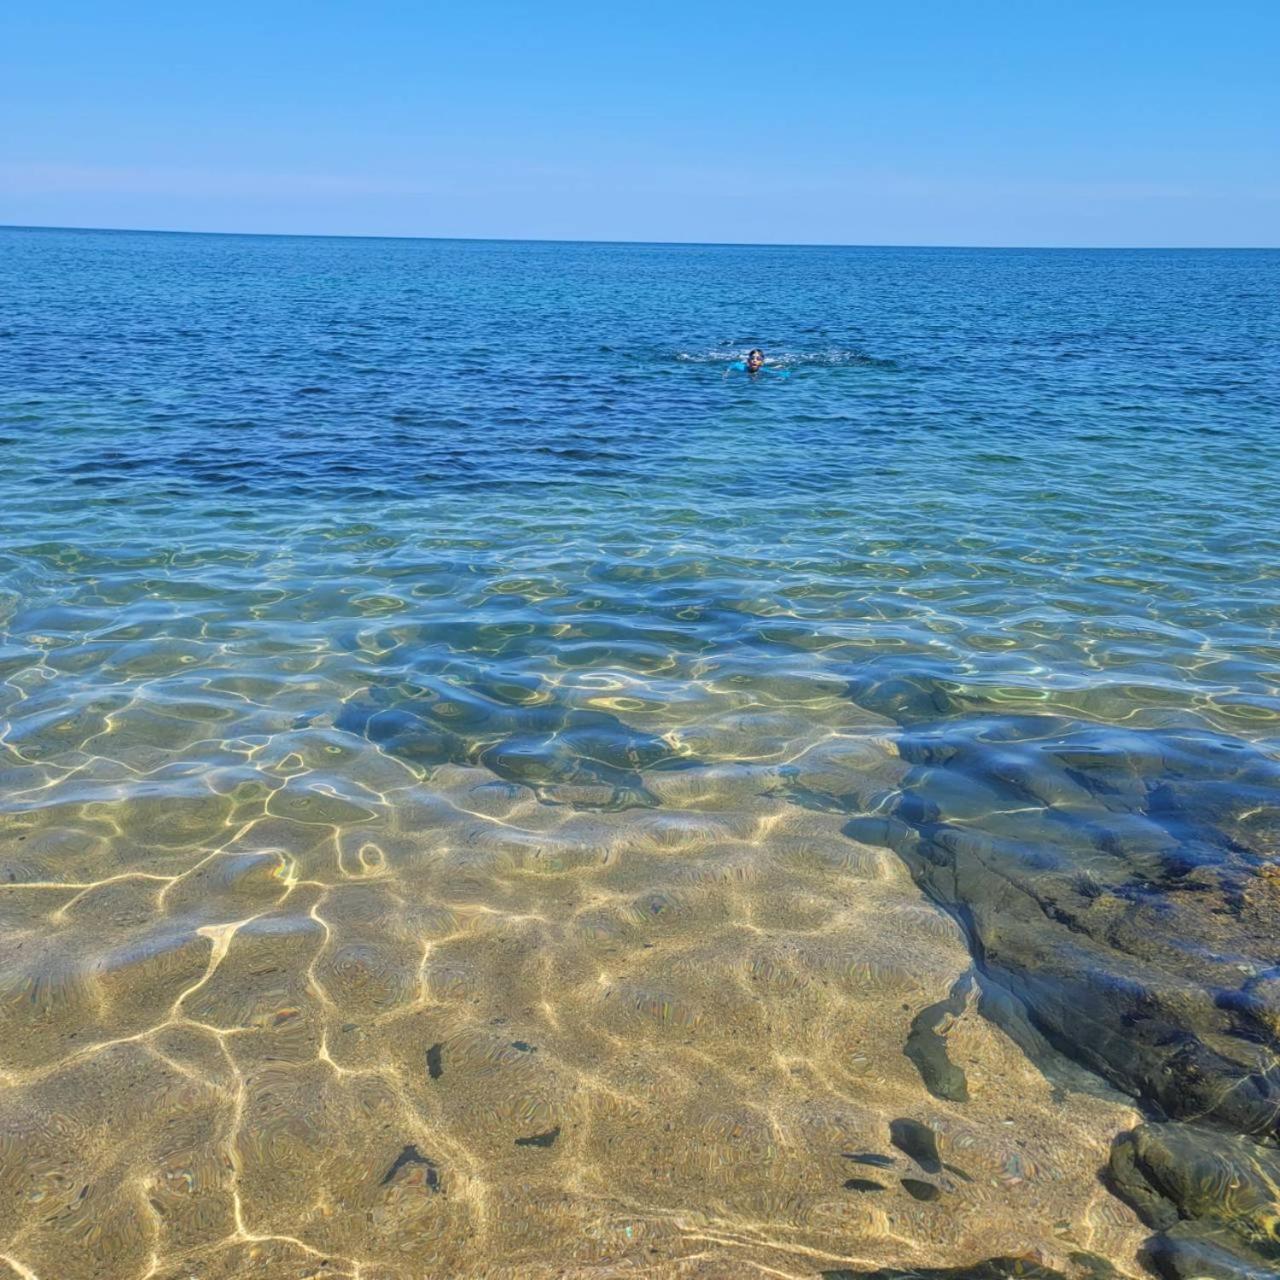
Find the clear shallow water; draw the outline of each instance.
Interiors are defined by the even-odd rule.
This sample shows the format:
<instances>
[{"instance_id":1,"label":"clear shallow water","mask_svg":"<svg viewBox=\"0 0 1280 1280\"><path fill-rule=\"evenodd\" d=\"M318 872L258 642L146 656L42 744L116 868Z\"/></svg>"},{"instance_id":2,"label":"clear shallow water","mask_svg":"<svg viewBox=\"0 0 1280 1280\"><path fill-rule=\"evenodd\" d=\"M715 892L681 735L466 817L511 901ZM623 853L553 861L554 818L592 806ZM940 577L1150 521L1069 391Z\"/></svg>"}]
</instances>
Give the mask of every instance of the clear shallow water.
<instances>
[{"instance_id":1,"label":"clear shallow water","mask_svg":"<svg viewBox=\"0 0 1280 1280\"><path fill-rule=\"evenodd\" d=\"M1099 1180L1115 1136L1145 1119L1250 1143L1271 1133L1280 715L1274 440L1280 403L1278 253L771 249L222 237L0 230L0 883L0 1253L17 1276L803 1275L1025 1255L1067 1274L1136 1273L1147 1224ZM728 359L757 343L794 372L786 381L722 376ZM1254 1209L1213 1219L1248 1254ZM894 1137L895 1121L928 1129L941 1157ZM1203 1098L1167 1059L1190 1040ZM1258 1093L1257 1116L1220 1102Z\"/></svg>"}]
</instances>

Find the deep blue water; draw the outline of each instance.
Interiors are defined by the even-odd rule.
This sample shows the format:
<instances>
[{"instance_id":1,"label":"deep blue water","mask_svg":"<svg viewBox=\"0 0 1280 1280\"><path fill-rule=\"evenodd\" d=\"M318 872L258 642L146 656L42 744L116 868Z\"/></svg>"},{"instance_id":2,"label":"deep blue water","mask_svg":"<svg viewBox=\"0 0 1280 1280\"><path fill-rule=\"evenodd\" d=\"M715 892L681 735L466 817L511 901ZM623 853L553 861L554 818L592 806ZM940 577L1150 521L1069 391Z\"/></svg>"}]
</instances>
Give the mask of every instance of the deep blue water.
<instances>
[{"instance_id":1,"label":"deep blue water","mask_svg":"<svg viewBox=\"0 0 1280 1280\"><path fill-rule=\"evenodd\" d=\"M872 843L885 816L927 843L951 823L1036 867L1096 877L1176 931L1178 890L1205 867L1259 870L1275 855L1280 771L1280 521L1276 503L1280 384L1280 252L736 247L292 238L0 229L0 868L11 883L82 885L115 875L181 877L261 812L273 817L300 769L314 782L304 805L258 843L319 880L302 827L328 822L338 844L371 813L419 831L440 769L475 769L517 802L624 823L648 821L680 772L705 770L718 812L780 794L810 812L852 815L851 833ZM1245 921L1167 961L1183 983L1218 965L1253 980L1280 962L1267 930ZM916 772L870 784L830 756L830 741L871 732ZM786 381L724 372L754 345L792 373ZM1010 961L1008 985L1034 1007L1042 990ZM496 911L507 891L501 877L471 894ZM1114 1062L1087 1063L1146 1098ZM1213 1044L1230 1055L1232 1028L1215 1028Z\"/></svg>"},{"instance_id":2,"label":"deep blue water","mask_svg":"<svg viewBox=\"0 0 1280 1280\"><path fill-rule=\"evenodd\" d=\"M315 636L334 640L354 623L415 635L410 667L490 662L494 646L531 672L564 662L669 669L674 699L694 660L773 669L797 648L768 651L775 637L801 632L804 669L847 677L869 669L960 685L975 706L1066 708L1100 720L1194 722L1259 737L1275 732L1277 521L1273 504L1280 254L1268 252L760 248L323 239L7 230L0 239L5 629L15 655L46 631L77 638L145 616L148 626L234 623L269 576ZM731 356L756 343L795 372L788 381L721 376ZM558 619L592 614L586 653L550 635ZM110 618L87 596L109 583ZM91 685L96 664L85 659L76 678Z\"/></svg>"}]
</instances>

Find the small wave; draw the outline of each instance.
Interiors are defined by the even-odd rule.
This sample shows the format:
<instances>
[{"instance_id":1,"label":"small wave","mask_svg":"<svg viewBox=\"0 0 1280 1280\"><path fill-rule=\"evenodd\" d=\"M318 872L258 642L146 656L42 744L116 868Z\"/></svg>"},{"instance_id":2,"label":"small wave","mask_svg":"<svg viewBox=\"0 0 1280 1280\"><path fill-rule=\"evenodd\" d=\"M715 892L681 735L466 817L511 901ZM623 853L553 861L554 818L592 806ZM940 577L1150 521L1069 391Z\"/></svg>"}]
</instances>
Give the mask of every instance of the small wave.
<instances>
[{"instance_id":1,"label":"small wave","mask_svg":"<svg viewBox=\"0 0 1280 1280\"><path fill-rule=\"evenodd\" d=\"M784 367L825 367L856 366L886 369L895 369L899 367L897 360L870 355L853 349L833 349L821 351L804 351L774 350L767 355L765 364ZM705 351L678 351L675 356L676 361L703 364L721 364L745 358L746 351L739 349L712 349Z\"/></svg>"},{"instance_id":2,"label":"small wave","mask_svg":"<svg viewBox=\"0 0 1280 1280\"><path fill-rule=\"evenodd\" d=\"M886 369L895 369L900 366L895 359L874 356L854 349L833 349L824 351L779 354L776 359L781 363L796 365L835 366L859 366Z\"/></svg>"},{"instance_id":3,"label":"small wave","mask_svg":"<svg viewBox=\"0 0 1280 1280\"><path fill-rule=\"evenodd\" d=\"M744 358L745 352L734 350L712 350L703 352L678 351L674 359L681 362L704 363L720 363Z\"/></svg>"}]
</instances>

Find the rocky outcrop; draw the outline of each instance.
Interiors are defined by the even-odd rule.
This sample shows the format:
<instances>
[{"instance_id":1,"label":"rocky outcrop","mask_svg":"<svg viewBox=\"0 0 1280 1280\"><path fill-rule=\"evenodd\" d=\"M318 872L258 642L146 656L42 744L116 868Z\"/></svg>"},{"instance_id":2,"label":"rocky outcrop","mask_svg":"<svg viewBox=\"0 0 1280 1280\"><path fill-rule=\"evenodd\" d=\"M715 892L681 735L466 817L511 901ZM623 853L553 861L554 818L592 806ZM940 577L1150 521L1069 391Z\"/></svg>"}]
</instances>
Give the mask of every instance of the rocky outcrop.
<instances>
[{"instance_id":1,"label":"rocky outcrop","mask_svg":"<svg viewBox=\"0 0 1280 1280\"><path fill-rule=\"evenodd\" d=\"M826 796L854 815L845 830L857 840L891 846L904 858L920 885L964 926L987 997L982 1008L997 1017L1010 992L1034 1028L1054 1048L1131 1094L1158 1123L1136 1131L1114 1157L1112 1183L1159 1228L1149 1259L1163 1274L1245 1277L1280 1274L1262 1198L1272 1179L1280 1126L1280 1068L1275 1053L1280 1013L1280 763L1251 745L1197 729L1128 731L1047 716L968 719L908 729L898 743L907 771L896 793ZM962 1082L930 1035L947 1010L940 1006L924 1013L909 1052L935 1091L958 1096Z\"/></svg>"},{"instance_id":2,"label":"rocky outcrop","mask_svg":"<svg viewBox=\"0 0 1280 1280\"><path fill-rule=\"evenodd\" d=\"M1193 1124L1157 1123L1144 1125L1115 1142L1108 1173L1112 1189L1131 1204L1158 1233L1148 1245L1149 1261L1159 1274L1177 1280L1275 1277L1280 1270L1280 1153L1254 1141Z\"/></svg>"}]
</instances>

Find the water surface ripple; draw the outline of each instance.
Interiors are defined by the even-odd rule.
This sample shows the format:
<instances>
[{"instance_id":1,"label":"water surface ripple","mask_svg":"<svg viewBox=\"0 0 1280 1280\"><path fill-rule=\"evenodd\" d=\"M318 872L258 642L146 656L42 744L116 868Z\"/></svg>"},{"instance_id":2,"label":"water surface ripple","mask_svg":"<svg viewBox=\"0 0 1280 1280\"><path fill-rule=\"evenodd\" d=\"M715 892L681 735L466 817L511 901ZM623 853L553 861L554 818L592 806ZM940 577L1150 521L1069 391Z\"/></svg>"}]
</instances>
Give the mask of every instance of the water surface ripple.
<instances>
[{"instance_id":1,"label":"water surface ripple","mask_svg":"<svg viewBox=\"0 0 1280 1280\"><path fill-rule=\"evenodd\" d=\"M759 248L311 239L3 230L0 240L0 1276L39 1280L821 1275L1259 1276L1275 1271L1280 1002L1280 526L1275 513L1280 254ZM759 343L791 377L724 376L729 359Z\"/></svg>"}]
</instances>

